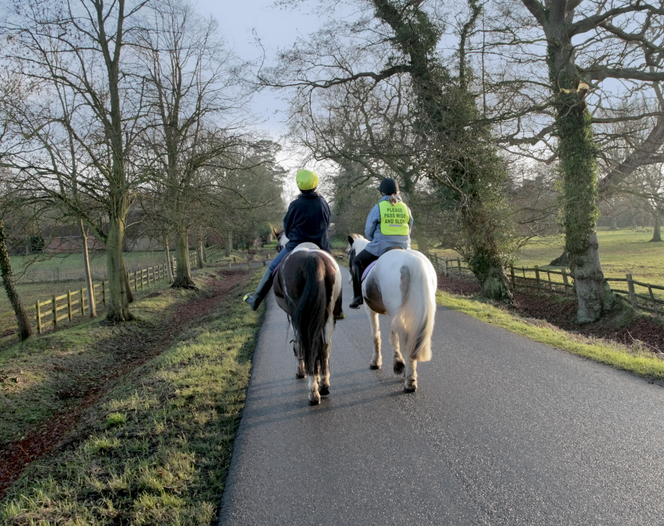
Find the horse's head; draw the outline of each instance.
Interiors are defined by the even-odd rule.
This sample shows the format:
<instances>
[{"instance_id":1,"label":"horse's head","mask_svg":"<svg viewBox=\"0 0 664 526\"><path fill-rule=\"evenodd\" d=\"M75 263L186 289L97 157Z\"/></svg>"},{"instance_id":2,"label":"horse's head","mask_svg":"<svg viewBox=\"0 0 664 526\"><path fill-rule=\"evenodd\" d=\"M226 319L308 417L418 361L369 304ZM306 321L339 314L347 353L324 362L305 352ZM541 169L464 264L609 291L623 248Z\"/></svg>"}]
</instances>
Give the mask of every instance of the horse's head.
<instances>
[{"instance_id":1,"label":"horse's head","mask_svg":"<svg viewBox=\"0 0 664 526\"><path fill-rule=\"evenodd\" d=\"M347 254L348 258L349 268L353 269L353 263L355 256L367 246L369 242L366 238L358 234L353 233L348 236L348 240L349 244L347 248Z\"/></svg>"},{"instance_id":2,"label":"horse's head","mask_svg":"<svg viewBox=\"0 0 664 526\"><path fill-rule=\"evenodd\" d=\"M278 243L276 248L279 253L286 245L289 241L284 232L278 233L277 233L275 229L275 235L276 235L278 239Z\"/></svg>"}]
</instances>

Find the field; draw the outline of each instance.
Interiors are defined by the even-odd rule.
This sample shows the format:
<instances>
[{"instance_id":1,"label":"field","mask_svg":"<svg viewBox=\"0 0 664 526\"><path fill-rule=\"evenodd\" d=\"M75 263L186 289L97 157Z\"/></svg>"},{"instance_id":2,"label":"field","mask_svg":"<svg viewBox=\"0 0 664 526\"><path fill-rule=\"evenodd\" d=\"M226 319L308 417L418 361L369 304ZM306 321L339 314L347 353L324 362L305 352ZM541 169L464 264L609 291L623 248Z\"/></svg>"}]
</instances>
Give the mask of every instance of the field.
<instances>
[{"instance_id":1,"label":"field","mask_svg":"<svg viewBox=\"0 0 664 526\"><path fill-rule=\"evenodd\" d=\"M625 274L632 274L635 279L658 285L664 285L664 243L650 243L652 230L636 230L598 231L600 259L606 277L625 278ZM562 254L563 238L559 236L533 239L521 249L517 256L516 266L532 267L536 265L543 267Z\"/></svg>"}]
</instances>

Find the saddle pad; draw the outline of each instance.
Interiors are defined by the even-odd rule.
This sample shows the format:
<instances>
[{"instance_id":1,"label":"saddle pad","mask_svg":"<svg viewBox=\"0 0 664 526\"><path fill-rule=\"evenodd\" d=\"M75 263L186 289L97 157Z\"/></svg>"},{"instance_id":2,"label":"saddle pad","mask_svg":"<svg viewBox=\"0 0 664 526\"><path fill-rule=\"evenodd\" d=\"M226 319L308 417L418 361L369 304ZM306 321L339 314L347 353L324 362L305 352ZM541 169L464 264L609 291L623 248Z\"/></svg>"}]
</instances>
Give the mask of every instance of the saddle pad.
<instances>
[{"instance_id":1,"label":"saddle pad","mask_svg":"<svg viewBox=\"0 0 664 526\"><path fill-rule=\"evenodd\" d=\"M364 281L368 275L371 269L374 267L378 260L374 260L376 261L371 262L364 271L362 275L361 281Z\"/></svg>"}]
</instances>

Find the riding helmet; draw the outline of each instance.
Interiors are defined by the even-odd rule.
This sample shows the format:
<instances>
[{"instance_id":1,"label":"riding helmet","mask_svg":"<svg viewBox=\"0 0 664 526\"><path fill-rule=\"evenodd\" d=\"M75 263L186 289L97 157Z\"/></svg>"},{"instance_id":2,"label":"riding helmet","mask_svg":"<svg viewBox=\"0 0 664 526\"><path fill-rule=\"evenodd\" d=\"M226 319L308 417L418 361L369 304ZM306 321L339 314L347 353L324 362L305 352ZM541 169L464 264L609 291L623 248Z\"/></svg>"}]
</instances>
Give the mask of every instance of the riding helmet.
<instances>
[{"instance_id":1,"label":"riding helmet","mask_svg":"<svg viewBox=\"0 0 664 526\"><path fill-rule=\"evenodd\" d=\"M399 186L396 180L388 177L382 180L379 187L379 190L382 194L387 195L397 194L399 191Z\"/></svg>"},{"instance_id":2,"label":"riding helmet","mask_svg":"<svg viewBox=\"0 0 664 526\"><path fill-rule=\"evenodd\" d=\"M297 171L296 180L298 188L302 191L313 190L318 186L319 180L317 174L312 171L304 169L301 169Z\"/></svg>"}]
</instances>

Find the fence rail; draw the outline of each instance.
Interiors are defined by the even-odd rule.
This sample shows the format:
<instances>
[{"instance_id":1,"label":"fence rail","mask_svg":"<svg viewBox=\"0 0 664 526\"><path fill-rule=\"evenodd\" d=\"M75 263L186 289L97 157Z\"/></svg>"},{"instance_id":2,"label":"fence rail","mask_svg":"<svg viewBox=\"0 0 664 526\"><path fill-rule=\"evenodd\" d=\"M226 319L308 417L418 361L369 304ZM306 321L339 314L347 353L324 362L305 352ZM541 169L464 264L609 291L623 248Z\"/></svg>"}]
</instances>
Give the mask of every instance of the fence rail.
<instances>
[{"instance_id":1,"label":"fence rail","mask_svg":"<svg viewBox=\"0 0 664 526\"><path fill-rule=\"evenodd\" d=\"M534 290L567 296L574 295L574 280L568 269L555 270L536 266L532 268L510 266L508 271L511 284L514 290ZM664 286L647 283L634 280L631 274L627 274L625 278L605 278L611 287L612 292L626 298L630 303L633 309L637 309L654 314L658 317L664 315ZM446 276L459 275L473 275L466 262L459 258L455 259L441 258L433 254L429 257L437 272ZM627 290L619 288L611 283L619 284L626 283Z\"/></svg>"},{"instance_id":2,"label":"fence rail","mask_svg":"<svg viewBox=\"0 0 664 526\"><path fill-rule=\"evenodd\" d=\"M90 308L86 289L82 288L58 296L54 295L49 300L38 300L34 304L24 307L29 318L35 321L37 331L40 335L49 327L56 329L61 323L66 321L71 322L75 316L83 317L90 312ZM168 273L165 263L160 265L150 267L133 272L127 273L128 283L135 292L149 287L162 280L167 279ZM17 338L14 312L7 312L0 315L0 325L6 327L5 318L10 318L14 322L13 327L5 328L0 339L1 344ZM99 305L106 306L108 297L108 281L93 284L95 302Z\"/></svg>"}]
</instances>

